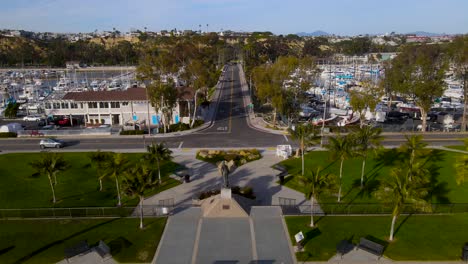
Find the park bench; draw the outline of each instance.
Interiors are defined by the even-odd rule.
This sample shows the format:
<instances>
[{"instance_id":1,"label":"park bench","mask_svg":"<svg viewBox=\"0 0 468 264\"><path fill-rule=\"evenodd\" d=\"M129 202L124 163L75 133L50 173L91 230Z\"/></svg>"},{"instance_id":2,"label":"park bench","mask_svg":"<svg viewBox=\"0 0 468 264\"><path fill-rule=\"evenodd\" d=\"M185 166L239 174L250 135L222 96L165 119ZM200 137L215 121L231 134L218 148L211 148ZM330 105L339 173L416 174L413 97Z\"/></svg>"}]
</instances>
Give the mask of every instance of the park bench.
<instances>
[{"instance_id":1,"label":"park bench","mask_svg":"<svg viewBox=\"0 0 468 264\"><path fill-rule=\"evenodd\" d=\"M45 135L37 130L32 130L30 133L31 138L33 136L43 136Z\"/></svg>"},{"instance_id":2,"label":"park bench","mask_svg":"<svg viewBox=\"0 0 468 264\"><path fill-rule=\"evenodd\" d=\"M71 247L65 248L64 252L65 254L65 258L68 262L68 259L81 254L88 252L90 249L89 245L88 245L87 241L84 240L79 242L78 243Z\"/></svg>"},{"instance_id":3,"label":"park bench","mask_svg":"<svg viewBox=\"0 0 468 264\"><path fill-rule=\"evenodd\" d=\"M379 258L383 255L384 247L384 246L378 243L372 241L365 238L360 238L360 241L357 248L359 248L367 251L378 256Z\"/></svg>"},{"instance_id":4,"label":"park bench","mask_svg":"<svg viewBox=\"0 0 468 264\"><path fill-rule=\"evenodd\" d=\"M95 251L104 259L102 260L106 260L112 257L112 255L110 253L110 248L101 240L100 239L98 246L95 247Z\"/></svg>"}]
</instances>

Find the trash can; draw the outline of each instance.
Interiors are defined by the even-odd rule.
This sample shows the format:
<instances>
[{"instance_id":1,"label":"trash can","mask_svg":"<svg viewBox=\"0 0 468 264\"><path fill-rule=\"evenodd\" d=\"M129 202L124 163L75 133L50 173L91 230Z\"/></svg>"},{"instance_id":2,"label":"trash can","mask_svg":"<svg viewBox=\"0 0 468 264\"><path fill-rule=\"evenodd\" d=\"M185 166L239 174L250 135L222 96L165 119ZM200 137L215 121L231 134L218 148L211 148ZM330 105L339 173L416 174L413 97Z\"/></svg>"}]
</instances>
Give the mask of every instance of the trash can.
<instances>
[{"instance_id":1,"label":"trash can","mask_svg":"<svg viewBox=\"0 0 468 264\"><path fill-rule=\"evenodd\" d=\"M190 175L186 174L184 177L184 179L185 183L189 183L190 181Z\"/></svg>"},{"instance_id":2,"label":"trash can","mask_svg":"<svg viewBox=\"0 0 468 264\"><path fill-rule=\"evenodd\" d=\"M285 176L281 174L279 176L280 184L283 185L284 184L284 180Z\"/></svg>"}]
</instances>

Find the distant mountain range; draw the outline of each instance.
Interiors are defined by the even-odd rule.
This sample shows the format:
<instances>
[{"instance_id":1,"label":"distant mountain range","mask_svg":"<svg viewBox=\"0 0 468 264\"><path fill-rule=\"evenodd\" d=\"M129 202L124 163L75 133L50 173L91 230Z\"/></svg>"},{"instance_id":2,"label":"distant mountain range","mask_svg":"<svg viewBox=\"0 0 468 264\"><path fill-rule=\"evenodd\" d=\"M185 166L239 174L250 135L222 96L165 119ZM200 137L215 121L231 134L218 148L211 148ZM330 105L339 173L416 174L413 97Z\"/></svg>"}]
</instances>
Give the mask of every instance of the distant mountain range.
<instances>
[{"instance_id":1,"label":"distant mountain range","mask_svg":"<svg viewBox=\"0 0 468 264\"><path fill-rule=\"evenodd\" d=\"M310 32L312 33L302 32L296 33L296 35L303 37L312 37L323 36L327 36L332 35L328 33L323 31L317 30L319 31Z\"/></svg>"}]
</instances>

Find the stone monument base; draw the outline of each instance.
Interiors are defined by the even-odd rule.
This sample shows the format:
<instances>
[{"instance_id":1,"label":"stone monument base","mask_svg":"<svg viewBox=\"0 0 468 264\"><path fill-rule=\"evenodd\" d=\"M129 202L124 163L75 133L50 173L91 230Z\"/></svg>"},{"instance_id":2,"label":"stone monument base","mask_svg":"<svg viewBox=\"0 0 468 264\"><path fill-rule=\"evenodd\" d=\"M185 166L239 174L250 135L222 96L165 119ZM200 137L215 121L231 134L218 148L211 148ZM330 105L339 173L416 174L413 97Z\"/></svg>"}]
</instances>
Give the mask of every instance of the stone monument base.
<instances>
[{"instance_id":1,"label":"stone monument base","mask_svg":"<svg viewBox=\"0 0 468 264\"><path fill-rule=\"evenodd\" d=\"M221 191L221 199L232 199L232 192L230 188L222 188Z\"/></svg>"}]
</instances>

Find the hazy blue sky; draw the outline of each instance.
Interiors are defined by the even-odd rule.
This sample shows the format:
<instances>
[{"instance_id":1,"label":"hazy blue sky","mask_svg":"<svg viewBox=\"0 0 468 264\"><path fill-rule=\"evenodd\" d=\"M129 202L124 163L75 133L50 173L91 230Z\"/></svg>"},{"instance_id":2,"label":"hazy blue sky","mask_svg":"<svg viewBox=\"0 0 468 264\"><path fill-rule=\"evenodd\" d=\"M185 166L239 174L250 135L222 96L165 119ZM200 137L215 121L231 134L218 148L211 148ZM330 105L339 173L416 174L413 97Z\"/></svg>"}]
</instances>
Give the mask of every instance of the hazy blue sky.
<instances>
[{"instance_id":1,"label":"hazy blue sky","mask_svg":"<svg viewBox=\"0 0 468 264\"><path fill-rule=\"evenodd\" d=\"M248 31L270 31L281 34L322 30L332 33L350 35L364 33L382 33L394 31L402 33L416 31L424 31L440 33L468 33L468 0L132 0L0 0L0 28L12 28L39 31L68 32L90 32L96 30L111 30L114 26L121 31L127 31L131 28L147 28L154 31L173 28L198 30L200 23L204 31L208 23L210 32L225 29Z\"/></svg>"}]
</instances>

